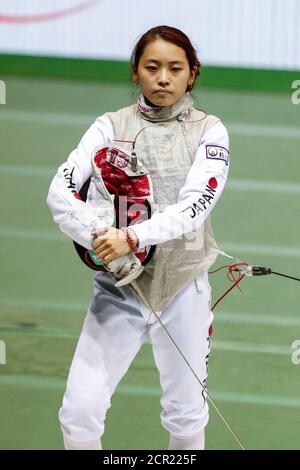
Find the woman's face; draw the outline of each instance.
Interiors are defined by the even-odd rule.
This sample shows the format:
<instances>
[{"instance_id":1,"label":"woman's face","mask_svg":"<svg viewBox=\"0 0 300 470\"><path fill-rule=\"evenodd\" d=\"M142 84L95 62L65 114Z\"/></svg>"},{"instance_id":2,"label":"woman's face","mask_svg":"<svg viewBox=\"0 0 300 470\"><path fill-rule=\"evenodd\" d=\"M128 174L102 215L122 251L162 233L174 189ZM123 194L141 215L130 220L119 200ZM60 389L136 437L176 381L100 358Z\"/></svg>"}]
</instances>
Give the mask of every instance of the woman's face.
<instances>
[{"instance_id":1,"label":"woman's face","mask_svg":"<svg viewBox=\"0 0 300 470\"><path fill-rule=\"evenodd\" d=\"M168 106L175 103L185 94L188 84L192 84L194 80L196 72L196 66L191 71L184 49L160 38L159 38L147 45L140 59L137 70L133 74L134 81L138 80L141 91L148 100L153 104L159 106Z\"/></svg>"}]
</instances>

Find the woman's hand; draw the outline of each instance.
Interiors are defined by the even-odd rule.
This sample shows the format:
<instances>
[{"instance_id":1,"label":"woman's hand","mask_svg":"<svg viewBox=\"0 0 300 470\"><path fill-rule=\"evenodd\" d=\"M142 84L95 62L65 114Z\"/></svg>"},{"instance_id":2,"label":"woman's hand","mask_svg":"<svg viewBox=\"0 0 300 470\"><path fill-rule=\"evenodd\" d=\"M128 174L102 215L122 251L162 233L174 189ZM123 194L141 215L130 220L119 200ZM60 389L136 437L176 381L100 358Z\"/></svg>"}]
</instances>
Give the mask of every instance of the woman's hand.
<instances>
[{"instance_id":1,"label":"woman's hand","mask_svg":"<svg viewBox=\"0 0 300 470\"><path fill-rule=\"evenodd\" d=\"M98 228L90 234L95 237L99 237L92 241L92 247L96 254L103 262L107 264L112 261L121 256L128 254L131 250L129 245L122 230L117 229L113 227L106 227Z\"/></svg>"}]
</instances>

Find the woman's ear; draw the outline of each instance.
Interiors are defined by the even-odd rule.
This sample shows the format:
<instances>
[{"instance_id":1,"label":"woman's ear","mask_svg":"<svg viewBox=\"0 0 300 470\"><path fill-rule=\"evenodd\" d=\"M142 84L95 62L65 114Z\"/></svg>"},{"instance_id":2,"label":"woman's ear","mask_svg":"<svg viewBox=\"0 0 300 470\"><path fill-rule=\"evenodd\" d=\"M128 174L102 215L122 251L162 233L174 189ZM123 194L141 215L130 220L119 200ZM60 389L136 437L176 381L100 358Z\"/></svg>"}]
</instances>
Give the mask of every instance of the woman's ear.
<instances>
[{"instance_id":1,"label":"woman's ear","mask_svg":"<svg viewBox=\"0 0 300 470\"><path fill-rule=\"evenodd\" d=\"M138 75L133 64L132 65L131 67L132 71L132 76L133 80L137 85L138 81Z\"/></svg>"},{"instance_id":2,"label":"woman's ear","mask_svg":"<svg viewBox=\"0 0 300 470\"><path fill-rule=\"evenodd\" d=\"M197 66L195 66L191 69L186 91L191 91L194 85L196 75L197 71Z\"/></svg>"},{"instance_id":3,"label":"woman's ear","mask_svg":"<svg viewBox=\"0 0 300 470\"><path fill-rule=\"evenodd\" d=\"M194 83L195 78L197 70L197 66L193 66L193 68L191 69L189 82L192 83Z\"/></svg>"}]
</instances>

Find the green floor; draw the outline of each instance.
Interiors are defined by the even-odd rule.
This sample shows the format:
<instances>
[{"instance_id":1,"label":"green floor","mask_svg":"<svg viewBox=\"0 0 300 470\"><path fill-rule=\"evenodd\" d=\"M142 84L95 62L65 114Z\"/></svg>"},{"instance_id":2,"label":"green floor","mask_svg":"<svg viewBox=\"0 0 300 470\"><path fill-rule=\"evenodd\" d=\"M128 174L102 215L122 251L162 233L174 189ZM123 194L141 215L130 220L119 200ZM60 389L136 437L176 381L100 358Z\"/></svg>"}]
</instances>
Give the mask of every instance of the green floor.
<instances>
[{"instance_id":1,"label":"green floor","mask_svg":"<svg viewBox=\"0 0 300 470\"><path fill-rule=\"evenodd\" d=\"M7 105L0 105L1 178L0 193L1 222L0 229L1 282L0 287L0 338L6 345L6 365L0 365L0 449L61 449L62 443L57 417L62 398L69 366L92 290L91 284L92 274L76 258L71 242L61 235L52 221L45 201L49 185L56 168L77 144L84 132L97 115L131 104L137 98L131 86L79 82L1 77L7 88ZM248 262L269 266L278 271L300 277L300 250L298 242L300 233L299 184L300 105L292 105L289 93L283 94L206 90L195 93L195 105L219 116L228 127L231 139L231 166L229 183L213 214L213 221L216 237L224 250ZM212 352L209 365L208 389L248 449L300 449L299 433L300 421L300 365L292 365L292 341L300 339L300 315L299 310L300 284L283 278L272 276L263 278L247 278L242 285L243 294L236 290L216 308ZM167 447L168 435L160 426L159 382L149 345L145 344L113 397L103 442L106 449L163 449ZM236 445L218 417L212 411L206 439L208 449L235 449ZM222 272L210 277L215 299L230 285ZM228 263L220 257L215 266Z\"/></svg>"}]
</instances>

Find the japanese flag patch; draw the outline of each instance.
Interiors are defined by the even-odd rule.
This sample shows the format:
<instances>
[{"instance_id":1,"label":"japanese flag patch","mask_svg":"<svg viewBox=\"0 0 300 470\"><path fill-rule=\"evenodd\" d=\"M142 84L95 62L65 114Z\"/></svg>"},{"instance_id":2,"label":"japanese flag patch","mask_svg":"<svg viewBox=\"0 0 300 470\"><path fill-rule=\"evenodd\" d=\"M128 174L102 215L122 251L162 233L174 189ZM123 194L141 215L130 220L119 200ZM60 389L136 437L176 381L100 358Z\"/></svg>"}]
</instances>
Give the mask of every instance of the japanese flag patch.
<instances>
[{"instance_id":1,"label":"japanese flag patch","mask_svg":"<svg viewBox=\"0 0 300 470\"><path fill-rule=\"evenodd\" d=\"M208 159L219 160L223 161L228 167L229 161L229 152L226 148L216 145L206 145L206 158Z\"/></svg>"}]
</instances>

